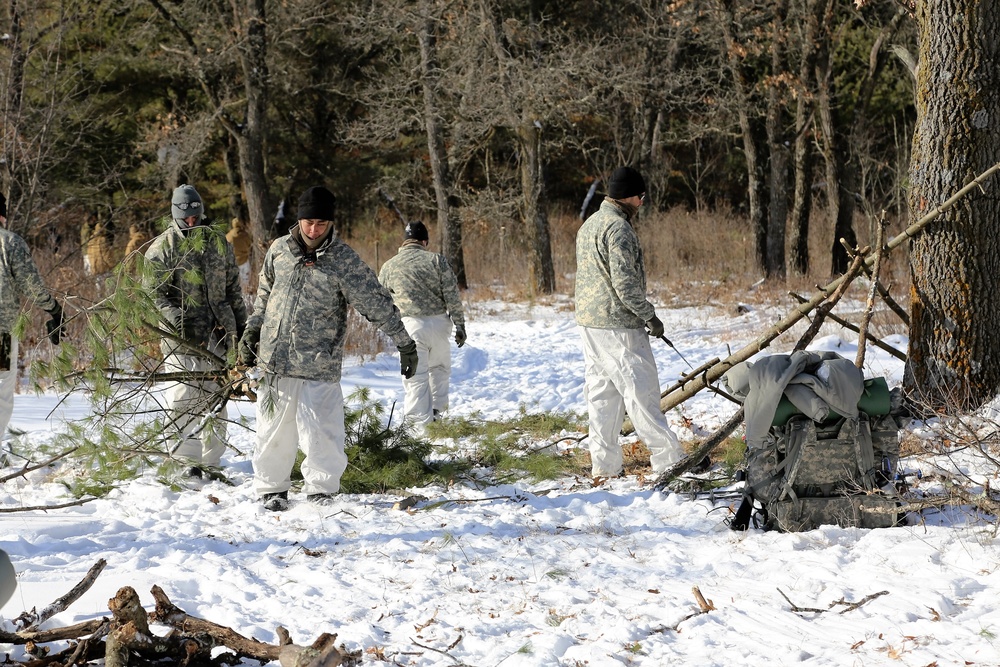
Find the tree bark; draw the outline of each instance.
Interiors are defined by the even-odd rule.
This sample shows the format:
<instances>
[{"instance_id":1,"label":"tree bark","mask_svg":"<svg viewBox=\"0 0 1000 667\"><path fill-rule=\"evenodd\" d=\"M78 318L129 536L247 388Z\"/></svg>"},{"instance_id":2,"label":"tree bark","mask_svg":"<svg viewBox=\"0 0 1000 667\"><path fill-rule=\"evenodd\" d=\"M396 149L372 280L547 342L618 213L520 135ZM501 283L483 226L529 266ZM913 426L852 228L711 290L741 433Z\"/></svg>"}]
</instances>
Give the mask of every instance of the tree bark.
<instances>
[{"instance_id":1,"label":"tree bark","mask_svg":"<svg viewBox=\"0 0 1000 667\"><path fill-rule=\"evenodd\" d=\"M535 293L541 295L552 294L555 289L555 278L547 213L545 207L541 129L530 119L525 119L518 129L517 134L521 151L520 162L521 182L523 194L523 216L531 249L531 260L529 266L531 285Z\"/></svg>"},{"instance_id":2,"label":"tree bark","mask_svg":"<svg viewBox=\"0 0 1000 667\"><path fill-rule=\"evenodd\" d=\"M812 145L815 138L810 129L814 121L816 88L815 70L819 51L823 46L820 42L820 23L825 5L821 0L806 0L800 41L802 51L799 71L795 126L796 132L793 157L793 205L790 218L789 263L793 272L799 275L806 275L810 268L808 245L812 204L812 185L814 158Z\"/></svg>"},{"instance_id":3,"label":"tree bark","mask_svg":"<svg viewBox=\"0 0 1000 667\"><path fill-rule=\"evenodd\" d=\"M786 124L782 91L786 60L785 51L788 0L779 0L775 5L771 28L771 75L768 89L765 125L768 145L769 163L769 201L765 258L765 276L771 279L783 279L786 275L785 251L786 231L788 216L788 152L785 128Z\"/></svg>"},{"instance_id":4,"label":"tree bark","mask_svg":"<svg viewBox=\"0 0 1000 667\"><path fill-rule=\"evenodd\" d=\"M440 68L437 55L437 20L429 15L425 17L419 38L420 44L424 109L424 121L428 144L428 153L437 208L437 218L442 250L456 276L459 287L465 289L468 285L465 269L461 222L453 202L453 185L445 140L445 133L437 103L440 81Z\"/></svg>"},{"instance_id":5,"label":"tree bark","mask_svg":"<svg viewBox=\"0 0 1000 667\"><path fill-rule=\"evenodd\" d=\"M926 409L950 414L978 406L997 395L1000 381L1000 292L997 282L1000 271L1000 194L995 186L945 212L911 247L910 350L904 374L904 391L912 401ZM909 173L910 182L909 209L917 217L937 205L955 186L1000 159L1000 40L1000 5L963 0L918 1L916 17L920 36L917 93L918 116Z\"/></svg>"},{"instance_id":6,"label":"tree bark","mask_svg":"<svg viewBox=\"0 0 1000 667\"><path fill-rule=\"evenodd\" d=\"M243 73L246 98L244 123L236 126L230 124L229 128L236 138L241 172L243 179L251 235L257 241L251 247L251 275L253 284L263 262L266 246L258 241L269 240L274 237L270 220L271 206L267 185L264 156L266 136L266 121L268 82L266 15L266 0L249 0L247 7L249 17L243 27L245 40L240 49L240 59ZM239 20L235 2L233 8L234 18Z\"/></svg>"},{"instance_id":7,"label":"tree bark","mask_svg":"<svg viewBox=\"0 0 1000 667\"><path fill-rule=\"evenodd\" d=\"M741 134L747 176L748 210L749 225L754 238L754 251L757 265L764 271L766 264L768 223L765 215L768 204L764 167L766 163L765 132L759 119L754 113L749 78L745 71L742 56L743 50L737 42L733 27L734 19L732 7L728 0L723 0L719 6L720 23L724 37L725 57L732 75L737 113Z\"/></svg>"}]
</instances>

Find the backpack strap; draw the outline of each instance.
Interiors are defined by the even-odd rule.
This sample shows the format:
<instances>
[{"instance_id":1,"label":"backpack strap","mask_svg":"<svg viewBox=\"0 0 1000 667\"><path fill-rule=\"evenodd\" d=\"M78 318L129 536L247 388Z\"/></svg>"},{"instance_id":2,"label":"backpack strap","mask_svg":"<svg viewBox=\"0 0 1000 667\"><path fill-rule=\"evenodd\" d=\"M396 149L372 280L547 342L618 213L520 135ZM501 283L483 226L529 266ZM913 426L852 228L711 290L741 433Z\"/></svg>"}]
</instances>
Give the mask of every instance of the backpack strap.
<instances>
[{"instance_id":1,"label":"backpack strap","mask_svg":"<svg viewBox=\"0 0 1000 667\"><path fill-rule=\"evenodd\" d=\"M856 423L857 434L853 439L858 468L860 474L861 482L864 486L865 490L870 491L875 488L873 477L875 467L874 452L869 420L860 418Z\"/></svg>"},{"instance_id":2,"label":"backpack strap","mask_svg":"<svg viewBox=\"0 0 1000 667\"><path fill-rule=\"evenodd\" d=\"M797 502L797 496L794 491L793 486L803 459L801 455L802 445L809 436L810 432L815 432L815 425L810 419L806 418L789 423L785 460L783 462L784 466L790 466L785 476L785 482L777 498L780 502L788 495Z\"/></svg>"}]
</instances>

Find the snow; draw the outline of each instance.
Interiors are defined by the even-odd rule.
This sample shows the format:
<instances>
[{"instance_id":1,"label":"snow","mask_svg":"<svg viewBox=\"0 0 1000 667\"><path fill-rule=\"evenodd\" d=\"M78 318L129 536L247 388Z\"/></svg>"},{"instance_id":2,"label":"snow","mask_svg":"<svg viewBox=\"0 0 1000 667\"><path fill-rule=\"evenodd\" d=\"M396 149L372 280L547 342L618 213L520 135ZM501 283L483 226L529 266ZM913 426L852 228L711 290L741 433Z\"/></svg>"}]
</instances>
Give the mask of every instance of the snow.
<instances>
[{"instance_id":1,"label":"snow","mask_svg":"<svg viewBox=\"0 0 1000 667\"><path fill-rule=\"evenodd\" d=\"M71 589L100 558L108 565L83 598L42 626L50 629L108 615L107 602L122 585L135 588L147 610L152 608L151 586L159 585L182 610L266 642L277 643L276 626L285 626L296 643L309 644L322 632L334 632L347 649L364 651L365 664L428 666L644 665L1000 665L1000 547L991 524L961 514L931 513L899 528L871 530L826 526L805 533L731 532L724 523L730 503L650 490L633 475L596 486L587 478L476 489L467 487L411 489L429 501L408 511L392 509L401 496L340 495L331 507L314 506L294 493L292 509L279 513L264 512L251 490L253 432L233 425L224 464L235 486L210 481L178 493L145 476L99 500L68 509L0 514L0 547L9 553L18 574L19 588L0 612L0 629L13 630L12 620L23 610L40 609ZM531 306L484 302L472 305L467 346L454 350L451 416L510 417L521 409L584 414L582 351L569 306L559 299ZM669 338L693 367L743 347L778 318L766 308L705 307L657 308ZM16 396L12 428L25 430L24 439L43 441L89 410L81 398L26 394ZM366 385L377 399L402 405L402 390L394 354L345 365L344 391ZM691 440L730 418L734 406L703 391L667 415L682 440ZM64 488L42 469L0 486L2 507L66 502ZM676 381L688 366L671 348L653 341L663 387ZM901 362L869 347L866 376L885 375L891 386L901 381ZM855 356L854 335L834 326L810 348ZM692 588L696 586L715 608L701 614ZM13 659L24 659L23 647L4 645ZM253 420L252 405L240 404L241 412ZM905 350L905 336L886 340Z\"/></svg>"}]
</instances>

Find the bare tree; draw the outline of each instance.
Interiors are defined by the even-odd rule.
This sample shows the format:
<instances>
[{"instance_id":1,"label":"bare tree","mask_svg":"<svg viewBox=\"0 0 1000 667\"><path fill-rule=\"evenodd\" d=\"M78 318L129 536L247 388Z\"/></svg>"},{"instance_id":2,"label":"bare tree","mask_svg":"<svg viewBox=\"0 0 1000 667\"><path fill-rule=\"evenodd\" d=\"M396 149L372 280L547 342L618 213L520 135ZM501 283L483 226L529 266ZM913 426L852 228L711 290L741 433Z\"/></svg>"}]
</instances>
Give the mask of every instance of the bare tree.
<instances>
[{"instance_id":1,"label":"bare tree","mask_svg":"<svg viewBox=\"0 0 1000 667\"><path fill-rule=\"evenodd\" d=\"M147 0L164 24L159 34L161 50L180 59L180 63L192 71L210 105L212 115L229 133L235 143L236 154L251 234L258 241L272 238L271 218L273 210L268 191L264 157L269 84L267 14L266 0L249 0L245 3L220 3L204 7L189 3L181 5L168 5L158 0ZM251 253L251 275L255 275L263 260L266 244L254 243Z\"/></svg>"}]
</instances>

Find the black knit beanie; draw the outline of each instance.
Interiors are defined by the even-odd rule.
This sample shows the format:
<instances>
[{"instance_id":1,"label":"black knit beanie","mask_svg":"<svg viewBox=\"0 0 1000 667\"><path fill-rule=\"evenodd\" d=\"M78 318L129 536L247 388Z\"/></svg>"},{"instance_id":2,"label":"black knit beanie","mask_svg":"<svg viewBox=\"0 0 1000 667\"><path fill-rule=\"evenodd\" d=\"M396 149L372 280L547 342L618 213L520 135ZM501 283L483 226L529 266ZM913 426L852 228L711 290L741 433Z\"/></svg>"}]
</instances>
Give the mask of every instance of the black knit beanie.
<instances>
[{"instance_id":1,"label":"black knit beanie","mask_svg":"<svg viewBox=\"0 0 1000 667\"><path fill-rule=\"evenodd\" d=\"M429 237L428 230L422 222L418 221L411 221L405 226L404 234L406 239L413 239L419 241L428 241Z\"/></svg>"},{"instance_id":2,"label":"black knit beanie","mask_svg":"<svg viewBox=\"0 0 1000 667\"><path fill-rule=\"evenodd\" d=\"M7 204L5 196L0 192L0 217L6 217L7 213Z\"/></svg>"},{"instance_id":3,"label":"black knit beanie","mask_svg":"<svg viewBox=\"0 0 1000 667\"><path fill-rule=\"evenodd\" d=\"M643 178L638 171L629 167L620 167L613 172L609 181L608 194L612 199L621 200L640 195L646 192L646 185Z\"/></svg>"},{"instance_id":4,"label":"black knit beanie","mask_svg":"<svg viewBox=\"0 0 1000 667\"><path fill-rule=\"evenodd\" d=\"M332 192L321 186L314 186L303 192L298 201L297 218L301 220L319 220L330 221L334 220L335 203L336 199Z\"/></svg>"}]
</instances>

